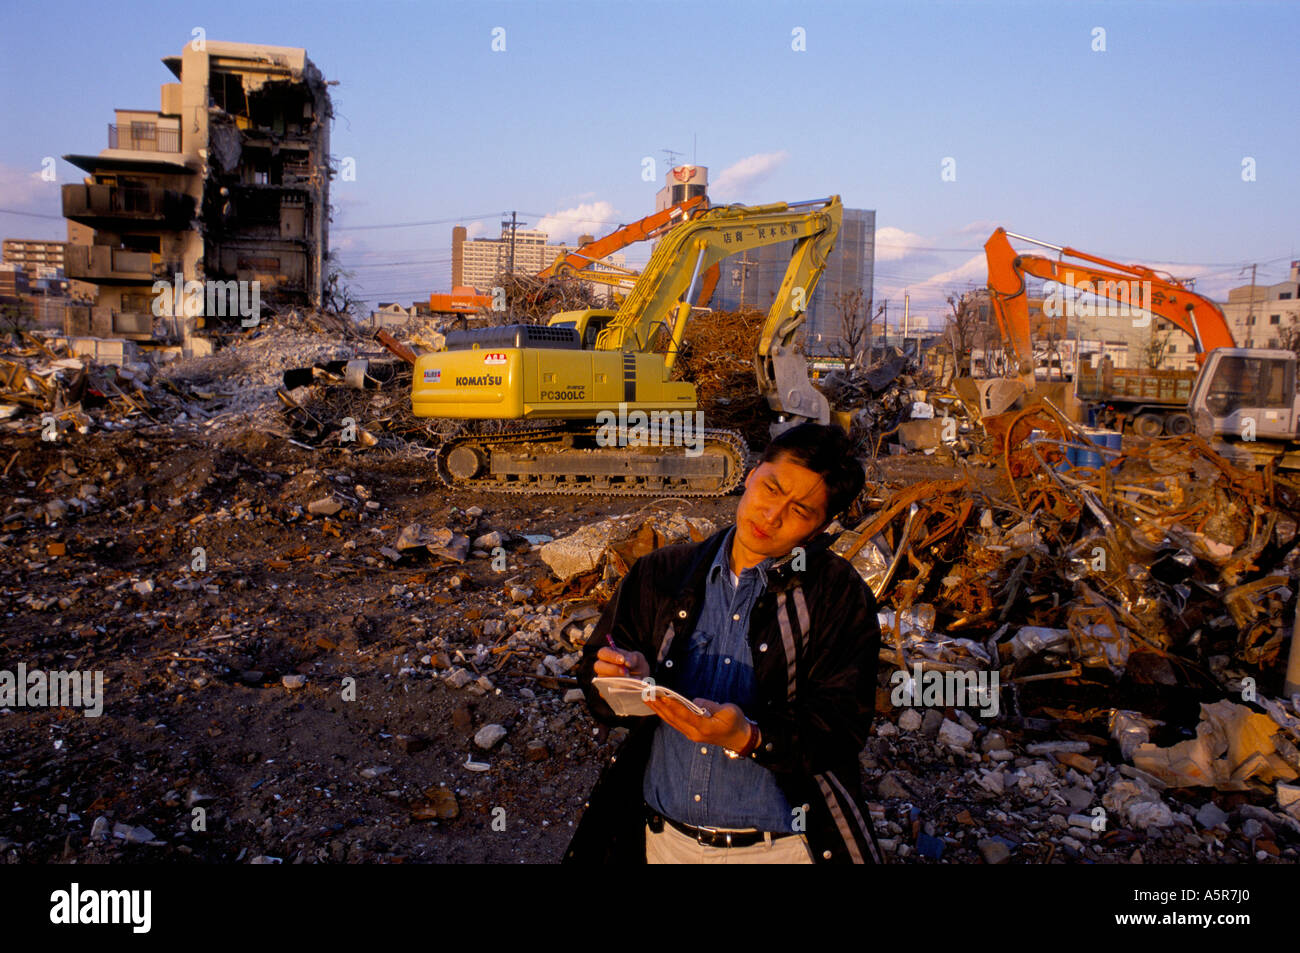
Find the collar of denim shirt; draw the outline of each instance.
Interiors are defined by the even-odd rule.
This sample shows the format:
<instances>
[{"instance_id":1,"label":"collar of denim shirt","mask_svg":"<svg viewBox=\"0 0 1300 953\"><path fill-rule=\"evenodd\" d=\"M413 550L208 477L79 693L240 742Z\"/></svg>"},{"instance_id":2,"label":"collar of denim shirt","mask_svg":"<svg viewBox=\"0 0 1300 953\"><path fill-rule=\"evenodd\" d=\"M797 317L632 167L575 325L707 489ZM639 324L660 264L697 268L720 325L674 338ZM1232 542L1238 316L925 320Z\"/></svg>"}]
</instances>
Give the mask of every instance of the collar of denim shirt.
<instances>
[{"instance_id":1,"label":"collar of denim shirt","mask_svg":"<svg viewBox=\"0 0 1300 953\"><path fill-rule=\"evenodd\" d=\"M726 573L725 578L730 584L730 567L729 563L731 548L735 533L734 524L724 538L720 547L708 571L708 582L713 583L718 581L720 574ZM739 575L754 570L758 570L761 587L765 589L768 583L768 570L776 560L772 557L768 557L755 566L745 570Z\"/></svg>"}]
</instances>

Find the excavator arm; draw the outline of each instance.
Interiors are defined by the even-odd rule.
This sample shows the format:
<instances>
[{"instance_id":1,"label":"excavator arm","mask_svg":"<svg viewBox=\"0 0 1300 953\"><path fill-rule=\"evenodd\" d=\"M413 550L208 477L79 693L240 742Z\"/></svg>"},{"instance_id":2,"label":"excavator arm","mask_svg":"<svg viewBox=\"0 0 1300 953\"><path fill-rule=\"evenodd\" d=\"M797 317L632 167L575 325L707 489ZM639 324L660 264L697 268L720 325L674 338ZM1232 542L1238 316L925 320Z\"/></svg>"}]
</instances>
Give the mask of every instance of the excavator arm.
<instances>
[{"instance_id":1,"label":"excavator arm","mask_svg":"<svg viewBox=\"0 0 1300 953\"><path fill-rule=\"evenodd\" d=\"M597 339L596 350L648 351L656 330L666 324L671 333L664 368L670 370L678 353L692 309L690 292L708 280L703 276L723 258L762 246L794 241L795 247L782 284L768 314L754 358L759 389L776 412L828 422L830 409L823 395L810 385L803 356L793 342L837 236L842 222L842 204L838 195L811 202L713 208L676 227L659 242L640 280Z\"/></svg>"},{"instance_id":2,"label":"excavator arm","mask_svg":"<svg viewBox=\"0 0 1300 953\"><path fill-rule=\"evenodd\" d=\"M652 214L581 246L574 251L558 257L554 263L538 273L539 278L560 277L587 277L580 272L602 259L634 243L654 238L675 225L708 207L705 196L697 195Z\"/></svg>"},{"instance_id":3,"label":"excavator arm","mask_svg":"<svg viewBox=\"0 0 1300 953\"><path fill-rule=\"evenodd\" d=\"M1220 308L1211 300L1194 293L1172 277L1141 265L1118 263L1068 247L1056 246L997 229L985 244L991 301L1003 338L1020 367L1021 374L1034 374L1025 275L1046 279L1113 302L1120 302L1164 319L1189 335L1195 343L1198 363L1204 363L1206 353L1218 347L1235 347L1231 330ZM1017 253L1009 243L1010 236L1057 250L1060 259Z\"/></svg>"}]
</instances>

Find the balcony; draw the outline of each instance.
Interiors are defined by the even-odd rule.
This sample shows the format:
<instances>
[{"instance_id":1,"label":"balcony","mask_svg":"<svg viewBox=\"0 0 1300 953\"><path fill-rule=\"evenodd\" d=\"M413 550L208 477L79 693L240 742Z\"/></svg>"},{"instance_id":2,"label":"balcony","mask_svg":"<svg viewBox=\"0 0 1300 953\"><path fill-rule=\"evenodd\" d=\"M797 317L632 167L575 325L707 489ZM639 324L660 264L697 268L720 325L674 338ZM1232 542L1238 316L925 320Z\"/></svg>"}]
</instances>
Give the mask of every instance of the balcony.
<instances>
[{"instance_id":1,"label":"balcony","mask_svg":"<svg viewBox=\"0 0 1300 953\"><path fill-rule=\"evenodd\" d=\"M191 196L171 190L153 187L123 187L104 185L71 184L62 186L63 216L97 229L111 229L132 222L178 229L186 229L194 216L195 203Z\"/></svg>"},{"instance_id":2,"label":"balcony","mask_svg":"<svg viewBox=\"0 0 1300 953\"><path fill-rule=\"evenodd\" d=\"M64 307L63 322L63 333L70 337L123 338L139 341L164 340L174 335L174 328L168 319L157 320L148 311L127 311L95 305L68 305Z\"/></svg>"},{"instance_id":3,"label":"balcony","mask_svg":"<svg viewBox=\"0 0 1300 953\"><path fill-rule=\"evenodd\" d=\"M156 123L146 123L135 122L126 124L108 124L108 148L133 151L180 153L180 130L172 128L160 128Z\"/></svg>"},{"instance_id":4,"label":"balcony","mask_svg":"<svg viewBox=\"0 0 1300 953\"><path fill-rule=\"evenodd\" d=\"M147 252L138 252L101 245L74 245L67 246L65 253L65 274L67 278L101 284L114 284L151 283L155 280L154 260L158 257Z\"/></svg>"}]
</instances>

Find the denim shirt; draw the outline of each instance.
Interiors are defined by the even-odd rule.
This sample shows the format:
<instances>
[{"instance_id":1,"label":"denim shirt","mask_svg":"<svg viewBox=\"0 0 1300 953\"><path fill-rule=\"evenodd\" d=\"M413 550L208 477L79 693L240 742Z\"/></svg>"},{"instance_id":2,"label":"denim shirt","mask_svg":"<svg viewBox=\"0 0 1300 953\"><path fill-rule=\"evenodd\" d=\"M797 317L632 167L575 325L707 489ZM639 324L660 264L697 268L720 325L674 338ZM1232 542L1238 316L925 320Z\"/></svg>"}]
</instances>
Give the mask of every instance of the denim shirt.
<instances>
[{"instance_id":1,"label":"denim shirt","mask_svg":"<svg viewBox=\"0 0 1300 953\"><path fill-rule=\"evenodd\" d=\"M723 747L693 742L661 720L656 730L642 788L646 803L664 816L695 827L746 828L789 833L794 815L772 772L749 758L729 758ZM707 575L705 599L696 629L690 637L688 654L677 691L689 698L705 698L721 704L734 703L751 716L757 697L757 686L748 639L749 618L754 604L765 588L770 558L740 574L738 586L732 584L729 559L735 532L734 526L725 538Z\"/></svg>"}]
</instances>

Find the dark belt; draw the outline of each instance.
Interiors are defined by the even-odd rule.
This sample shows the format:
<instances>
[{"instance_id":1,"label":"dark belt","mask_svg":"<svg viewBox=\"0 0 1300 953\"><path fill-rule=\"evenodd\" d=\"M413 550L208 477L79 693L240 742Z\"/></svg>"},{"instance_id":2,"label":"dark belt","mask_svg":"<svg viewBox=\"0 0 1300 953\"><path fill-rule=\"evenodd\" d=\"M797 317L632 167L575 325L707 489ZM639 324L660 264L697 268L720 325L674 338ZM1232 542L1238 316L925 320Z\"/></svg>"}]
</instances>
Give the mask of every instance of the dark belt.
<instances>
[{"instance_id":1,"label":"dark belt","mask_svg":"<svg viewBox=\"0 0 1300 953\"><path fill-rule=\"evenodd\" d=\"M647 805L645 810L647 825L652 833L661 833L666 824L693 839L703 846L724 848L729 847L745 847L766 842L767 832L754 830L748 831L726 831L687 825L663 816ZM794 832L771 832L770 836L774 841L787 836L793 836Z\"/></svg>"}]
</instances>

